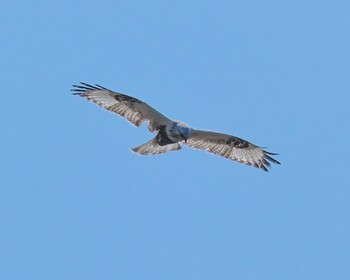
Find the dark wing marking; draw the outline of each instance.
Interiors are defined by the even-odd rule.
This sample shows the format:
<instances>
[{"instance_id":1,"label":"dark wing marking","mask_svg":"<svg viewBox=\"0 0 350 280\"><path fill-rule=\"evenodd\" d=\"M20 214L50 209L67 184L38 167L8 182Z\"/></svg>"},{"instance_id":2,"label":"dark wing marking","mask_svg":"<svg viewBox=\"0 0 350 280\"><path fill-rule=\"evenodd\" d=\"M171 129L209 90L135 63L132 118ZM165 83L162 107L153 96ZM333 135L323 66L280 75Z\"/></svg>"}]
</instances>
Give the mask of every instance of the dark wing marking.
<instances>
[{"instance_id":1,"label":"dark wing marking","mask_svg":"<svg viewBox=\"0 0 350 280\"><path fill-rule=\"evenodd\" d=\"M227 158L233 160L244 163L248 165L252 165L265 171L268 171L267 167L270 167L270 162L278 164L281 163L270 156L278 154L268 152L261 149L260 147L240 138L230 135L215 132L198 130L193 129L191 137L184 143L191 147L204 150Z\"/></svg>"},{"instance_id":2,"label":"dark wing marking","mask_svg":"<svg viewBox=\"0 0 350 280\"><path fill-rule=\"evenodd\" d=\"M126 118L132 123L138 127L143 121L149 121L148 127L150 131L158 130L160 127L166 125L172 121L146 103L133 97L120 93L112 91L104 87L97 85L91 85L84 83L80 83L80 85L74 85L72 90L75 94L85 98L108 110Z\"/></svg>"}]
</instances>

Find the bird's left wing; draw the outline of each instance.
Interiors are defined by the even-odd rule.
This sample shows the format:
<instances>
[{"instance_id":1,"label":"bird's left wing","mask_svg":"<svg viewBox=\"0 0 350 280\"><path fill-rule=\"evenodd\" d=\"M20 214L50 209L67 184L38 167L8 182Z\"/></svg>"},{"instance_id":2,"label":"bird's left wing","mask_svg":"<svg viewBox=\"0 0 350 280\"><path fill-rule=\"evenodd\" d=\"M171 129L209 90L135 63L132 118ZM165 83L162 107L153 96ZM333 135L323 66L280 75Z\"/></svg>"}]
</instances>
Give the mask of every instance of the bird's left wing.
<instances>
[{"instance_id":1,"label":"bird's left wing","mask_svg":"<svg viewBox=\"0 0 350 280\"><path fill-rule=\"evenodd\" d=\"M76 94L87 99L108 110L124 117L136 126L140 126L143 121L149 121L148 127L150 131L156 131L162 126L169 124L172 121L146 103L140 100L130 96L116 92L114 92L108 89L98 85L91 85L84 83L80 83L80 85L73 85L72 91Z\"/></svg>"},{"instance_id":2,"label":"bird's left wing","mask_svg":"<svg viewBox=\"0 0 350 280\"><path fill-rule=\"evenodd\" d=\"M271 162L278 164L280 164L278 161L271 157L271 155L278 155L262 150L260 147L240 138L234 136L221 133L193 129L190 138L184 143L191 147L204 150L227 158L233 160L257 167L267 171L267 167L269 167Z\"/></svg>"}]
</instances>

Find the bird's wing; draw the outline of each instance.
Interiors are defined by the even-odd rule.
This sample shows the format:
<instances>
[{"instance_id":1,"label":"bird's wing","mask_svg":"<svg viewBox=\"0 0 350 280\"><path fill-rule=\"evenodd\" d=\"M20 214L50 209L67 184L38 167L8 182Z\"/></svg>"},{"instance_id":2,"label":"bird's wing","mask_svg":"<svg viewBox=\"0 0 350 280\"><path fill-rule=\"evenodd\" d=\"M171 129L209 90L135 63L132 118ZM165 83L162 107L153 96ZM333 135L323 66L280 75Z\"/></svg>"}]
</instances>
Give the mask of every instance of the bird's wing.
<instances>
[{"instance_id":1,"label":"bird's wing","mask_svg":"<svg viewBox=\"0 0 350 280\"><path fill-rule=\"evenodd\" d=\"M278 164L280 164L278 161L271 157L271 155L278 155L262 150L260 147L240 138L234 136L221 133L193 129L190 138L184 143L191 147L204 150L227 158L233 160L257 167L267 171L267 167L269 167L271 162Z\"/></svg>"},{"instance_id":2,"label":"bird's wing","mask_svg":"<svg viewBox=\"0 0 350 280\"><path fill-rule=\"evenodd\" d=\"M108 89L98 85L91 85L84 83L80 83L80 85L74 85L72 90L75 94L85 98L108 110L126 118L132 123L138 127L143 121L149 121L148 129L152 132L158 130L162 126L169 124L172 121L150 106L146 103L133 97L116 92L114 92Z\"/></svg>"}]
</instances>

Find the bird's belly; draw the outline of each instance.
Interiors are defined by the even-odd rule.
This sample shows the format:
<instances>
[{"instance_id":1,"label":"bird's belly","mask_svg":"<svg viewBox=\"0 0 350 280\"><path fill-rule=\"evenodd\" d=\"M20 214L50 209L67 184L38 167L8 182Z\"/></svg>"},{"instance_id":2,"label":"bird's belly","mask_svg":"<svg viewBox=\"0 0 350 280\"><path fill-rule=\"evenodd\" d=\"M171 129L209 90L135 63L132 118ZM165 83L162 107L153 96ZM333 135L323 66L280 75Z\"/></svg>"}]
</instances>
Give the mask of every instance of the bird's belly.
<instances>
[{"instance_id":1,"label":"bird's belly","mask_svg":"<svg viewBox=\"0 0 350 280\"><path fill-rule=\"evenodd\" d=\"M163 126L158 132L158 133L156 136L157 143L162 146L179 142L183 140L180 134L172 131L166 130L165 126L164 128Z\"/></svg>"}]
</instances>

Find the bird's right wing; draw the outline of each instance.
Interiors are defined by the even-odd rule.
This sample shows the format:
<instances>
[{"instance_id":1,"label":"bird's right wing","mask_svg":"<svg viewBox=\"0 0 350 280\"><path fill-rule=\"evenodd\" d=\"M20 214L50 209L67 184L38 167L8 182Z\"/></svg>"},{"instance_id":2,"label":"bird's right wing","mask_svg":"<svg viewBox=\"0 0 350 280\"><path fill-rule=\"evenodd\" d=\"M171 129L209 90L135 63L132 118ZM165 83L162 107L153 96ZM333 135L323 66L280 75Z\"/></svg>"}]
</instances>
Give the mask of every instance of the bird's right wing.
<instances>
[{"instance_id":1,"label":"bird's right wing","mask_svg":"<svg viewBox=\"0 0 350 280\"><path fill-rule=\"evenodd\" d=\"M80 85L74 85L72 90L75 94L85 98L108 110L128 119L132 123L137 126L140 126L142 122L149 121L148 128L152 132L157 130L161 127L171 123L172 121L146 103L140 100L130 96L116 92L114 92L108 89L98 85L90 85L82 82Z\"/></svg>"}]
</instances>

